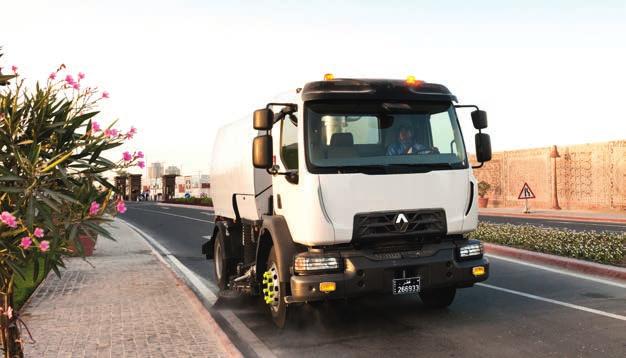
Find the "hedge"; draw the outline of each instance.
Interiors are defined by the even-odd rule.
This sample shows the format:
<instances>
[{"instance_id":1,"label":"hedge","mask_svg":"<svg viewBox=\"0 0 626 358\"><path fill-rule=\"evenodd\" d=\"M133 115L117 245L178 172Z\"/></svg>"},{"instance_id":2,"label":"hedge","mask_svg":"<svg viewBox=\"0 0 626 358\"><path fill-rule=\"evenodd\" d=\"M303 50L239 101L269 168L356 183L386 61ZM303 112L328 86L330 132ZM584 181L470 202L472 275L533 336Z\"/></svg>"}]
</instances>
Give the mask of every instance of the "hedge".
<instances>
[{"instance_id":1,"label":"hedge","mask_svg":"<svg viewBox=\"0 0 626 358\"><path fill-rule=\"evenodd\" d=\"M587 231L575 231L567 229L560 229L534 226L530 225L494 224L480 222L476 231L472 233L470 237L487 242L545 253L592 261L607 264L624 265L626 257L626 233Z\"/></svg>"},{"instance_id":2,"label":"hedge","mask_svg":"<svg viewBox=\"0 0 626 358\"><path fill-rule=\"evenodd\" d=\"M213 206L212 199L207 197L203 198L193 197L189 197L191 198L175 198L165 201L168 203L186 204L191 205L212 206Z\"/></svg>"}]
</instances>

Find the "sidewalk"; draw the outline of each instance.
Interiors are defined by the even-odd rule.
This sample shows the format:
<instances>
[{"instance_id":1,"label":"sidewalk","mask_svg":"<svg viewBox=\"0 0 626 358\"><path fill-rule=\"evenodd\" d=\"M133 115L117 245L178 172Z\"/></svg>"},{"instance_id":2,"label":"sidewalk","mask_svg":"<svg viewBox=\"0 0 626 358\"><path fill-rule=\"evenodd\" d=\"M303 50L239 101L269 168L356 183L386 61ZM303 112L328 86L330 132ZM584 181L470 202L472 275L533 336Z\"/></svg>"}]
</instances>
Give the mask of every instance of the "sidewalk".
<instances>
[{"instance_id":1,"label":"sidewalk","mask_svg":"<svg viewBox=\"0 0 626 358\"><path fill-rule=\"evenodd\" d=\"M153 254L151 249L141 237L120 221L115 221L110 230L117 242L99 238L95 255L88 260L95 268L80 258L71 258L66 260L67 269L63 270L60 279L52 272L28 301L22 311L22 318L28 326L37 342L33 344L25 343L26 357L214 357L241 356L236 349L190 290ZM24 339L28 342L27 333L23 332Z\"/></svg>"},{"instance_id":2,"label":"sidewalk","mask_svg":"<svg viewBox=\"0 0 626 358\"><path fill-rule=\"evenodd\" d=\"M607 212L585 211L562 210L544 209L530 209L531 213L527 214L523 213L523 207L518 208L479 208L479 215L487 215L498 216L531 218L544 219L556 219L580 221L603 222L626 223L626 211L622 212Z\"/></svg>"}]
</instances>

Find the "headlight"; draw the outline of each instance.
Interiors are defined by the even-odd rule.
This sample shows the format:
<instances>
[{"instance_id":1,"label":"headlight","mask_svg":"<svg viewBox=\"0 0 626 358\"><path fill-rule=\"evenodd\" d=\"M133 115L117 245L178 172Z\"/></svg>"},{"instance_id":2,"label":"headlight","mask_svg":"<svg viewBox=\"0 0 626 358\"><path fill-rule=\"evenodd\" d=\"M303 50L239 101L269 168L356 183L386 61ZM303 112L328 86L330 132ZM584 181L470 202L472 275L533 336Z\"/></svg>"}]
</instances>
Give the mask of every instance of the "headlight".
<instances>
[{"instance_id":1,"label":"headlight","mask_svg":"<svg viewBox=\"0 0 626 358\"><path fill-rule=\"evenodd\" d=\"M343 262L339 256L327 256L319 254L302 253L302 254L297 255L294 261L294 272L299 274L314 273L320 273L337 272L343 270Z\"/></svg>"},{"instance_id":2,"label":"headlight","mask_svg":"<svg viewBox=\"0 0 626 358\"><path fill-rule=\"evenodd\" d=\"M458 256L460 260L467 259L476 259L482 257L484 252L483 244L479 242L473 242L473 243L463 246L458 249Z\"/></svg>"}]
</instances>

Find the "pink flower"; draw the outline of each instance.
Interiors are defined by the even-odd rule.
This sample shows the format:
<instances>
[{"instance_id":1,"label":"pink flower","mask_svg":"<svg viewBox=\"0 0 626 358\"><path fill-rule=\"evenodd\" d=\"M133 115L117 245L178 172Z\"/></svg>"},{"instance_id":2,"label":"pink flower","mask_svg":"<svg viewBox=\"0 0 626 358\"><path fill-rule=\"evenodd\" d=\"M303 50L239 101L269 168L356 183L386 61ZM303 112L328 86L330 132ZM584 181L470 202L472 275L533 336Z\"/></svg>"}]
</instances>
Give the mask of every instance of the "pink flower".
<instances>
[{"instance_id":1,"label":"pink flower","mask_svg":"<svg viewBox=\"0 0 626 358\"><path fill-rule=\"evenodd\" d=\"M39 238L43 238L44 236L44 230L41 228L37 228L39 227L35 228L34 233L33 233L35 237Z\"/></svg>"},{"instance_id":2,"label":"pink flower","mask_svg":"<svg viewBox=\"0 0 626 358\"><path fill-rule=\"evenodd\" d=\"M89 210L89 214L90 216L94 216L98 213L100 206L97 202L93 201L90 206Z\"/></svg>"},{"instance_id":3,"label":"pink flower","mask_svg":"<svg viewBox=\"0 0 626 358\"><path fill-rule=\"evenodd\" d=\"M104 132L104 134L105 136L110 138L117 137L119 133L120 132L116 129L106 129Z\"/></svg>"},{"instance_id":4,"label":"pink flower","mask_svg":"<svg viewBox=\"0 0 626 358\"><path fill-rule=\"evenodd\" d=\"M131 126L130 130L127 132L126 137L128 139L132 139L135 134L137 133L137 129L136 128Z\"/></svg>"},{"instance_id":5,"label":"pink flower","mask_svg":"<svg viewBox=\"0 0 626 358\"><path fill-rule=\"evenodd\" d=\"M95 132L99 132L101 129L99 123L95 121L93 121L92 124L92 131Z\"/></svg>"},{"instance_id":6,"label":"pink flower","mask_svg":"<svg viewBox=\"0 0 626 358\"><path fill-rule=\"evenodd\" d=\"M79 90L80 88L80 84L77 82L76 82L72 84L72 86L75 90Z\"/></svg>"},{"instance_id":7,"label":"pink flower","mask_svg":"<svg viewBox=\"0 0 626 358\"><path fill-rule=\"evenodd\" d=\"M145 167L145 162L143 161L138 161L137 165L139 168L144 169Z\"/></svg>"},{"instance_id":8,"label":"pink flower","mask_svg":"<svg viewBox=\"0 0 626 358\"><path fill-rule=\"evenodd\" d=\"M102 94L102 98L108 99L110 96L109 92L105 91L103 91Z\"/></svg>"},{"instance_id":9,"label":"pink flower","mask_svg":"<svg viewBox=\"0 0 626 358\"><path fill-rule=\"evenodd\" d=\"M126 209L124 201L121 200L117 202L116 207L117 212L122 214L126 212L127 208Z\"/></svg>"},{"instance_id":10,"label":"pink flower","mask_svg":"<svg viewBox=\"0 0 626 358\"><path fill-rule=\"evenodd\" d=\"M17 74L18 67L14 65L12 67L12 72L15 74Z\"/></svg>"},{"instance_id":11,"label":"pink flower","mask_svg":"<svg viewBox=\"0 0 626 358\"><path fill-rule=\"evenodd\" d=\"M72 75L68 74L65 79L66 83L70 85L74 85L75 81Z\"/></svg>"},{"instance_id":12,"label":"pink flower","mask_svg":"<svg viewBox=\"0 0 626 358\"><path fill-rule=\"evenodd\" d=\"M27 236L26 236L21 239L19 246L23 248L23 249L27 249L31 246L32 242L31 238Z\"/></svg>"},{"instance_id":13,"label":"pink flower","mask_svg":"<svg viewBox=\"0 0 626 358\"><path fill-rule=\"evenodd\" d=\"M17 226L17 222L15 216L14 216L10 213L6 211L3 211L0 215L0 220L6 225L12 228L16 228Z\"/></svg>"},{"instance_id":14,"label":"pink flower","mask_svg":"<svg viewBox=\"0 0 626 358\"><path fill-rule=\"evenodd\" d=\"M79 72L78 75L78 79L81 80L85 78L85 74L83 72Z\"/></svg>"},{"instance_id":15,"label":"pink flower","mask_svg":"<svg viewBox=\"0 0 626 358\"><path fill-rule=\"evenodd\" d=\"M138 158L144 158L144 153L141 151L139 151L137 152L135 157Z\"/></svg>"},{"instance_id":16,"label":"pink flower","mask_svg":"<svg viewBox=\"0 0 626 358\"><path fill-rule=\"evenodd\" d=\"M131 154L127 151L126 150L123 154L123 160L126 161L131 161L133 159Z\"/></svg>"},{"instance_id":17,"label":"pink flower","mask_svg":"<svg viewBox=\"0 0 626 358\"><path fill-rule=\"evenodd\" d=\"M45 240L44 240L39 244L39 248L41 252L47 252L49 250L50 246L49 241Z\"/></svg>"},{"instance_id":18,"label":"pink flower","mask_svg":"<svg viewBox=\"0 0 626 358\"><path fill-rule=\"evenodd\" d=\"M52 72L51 74L50 72L49 79L52 80L56 79L57 72L56 74L56 72Z\"/></svg>"}]
</instances>

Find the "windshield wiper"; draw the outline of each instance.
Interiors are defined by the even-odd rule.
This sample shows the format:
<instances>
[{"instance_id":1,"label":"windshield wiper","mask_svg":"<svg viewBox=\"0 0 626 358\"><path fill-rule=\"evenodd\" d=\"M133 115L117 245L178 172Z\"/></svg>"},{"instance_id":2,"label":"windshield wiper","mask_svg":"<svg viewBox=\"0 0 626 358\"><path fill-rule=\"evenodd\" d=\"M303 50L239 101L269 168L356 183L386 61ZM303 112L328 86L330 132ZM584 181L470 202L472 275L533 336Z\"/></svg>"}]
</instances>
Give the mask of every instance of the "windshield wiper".
<instances>
[{"instance_id":1,"label":"windshield wiper","mask_svg":"<svg viewBox=\"0 0 626 358\"><path fill-rule=\"evenodd\" d=\"M463 162L457 163L399 163L387 164L386 167L410 168L416 168L429 170L448 169L459 169L464 168Z\"/></svg>"},{"instance_id":2,"label":"windshield wiper","mask_svg":"<svg viewBox=\"0 0 626 358\"><path fill-rule=\"evenodd\" d=\"M332 167L338 173L353 173L376 174L399 173L425 173L433 170L456 169L464 168L463 162L459 163L401 163L378 165L360 165L342 166Z\"/></svg>"},{"instance_id":3,"label":"windshield wiper","mask_svg":"<svg viewBox=\"0 0 626 358\"><path fill-rule=\"evenodd\" d=\"M385 174L387 167L384 165L353 165L349 166L338 166L333 168L340 174L343 173L354 173L377 174Z\"/></svg>"}]
</instances>

